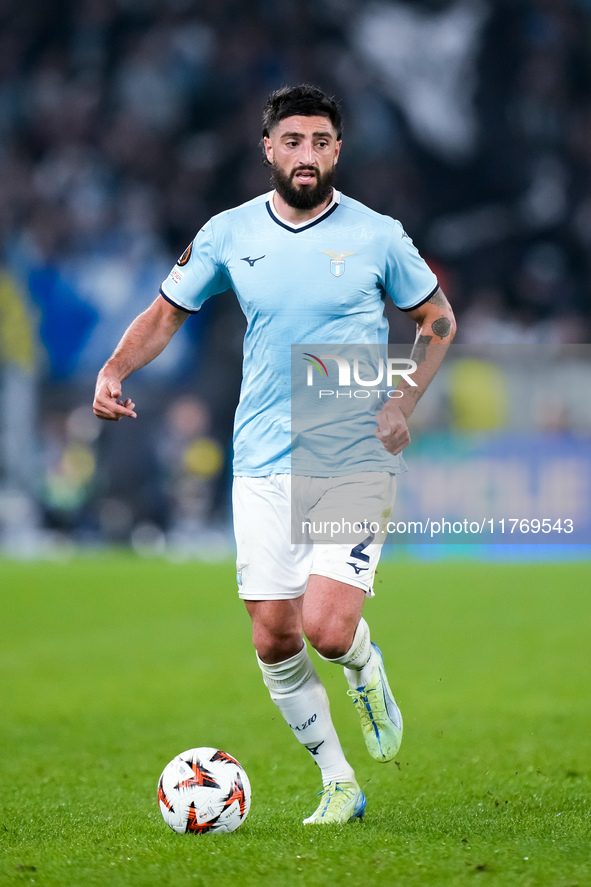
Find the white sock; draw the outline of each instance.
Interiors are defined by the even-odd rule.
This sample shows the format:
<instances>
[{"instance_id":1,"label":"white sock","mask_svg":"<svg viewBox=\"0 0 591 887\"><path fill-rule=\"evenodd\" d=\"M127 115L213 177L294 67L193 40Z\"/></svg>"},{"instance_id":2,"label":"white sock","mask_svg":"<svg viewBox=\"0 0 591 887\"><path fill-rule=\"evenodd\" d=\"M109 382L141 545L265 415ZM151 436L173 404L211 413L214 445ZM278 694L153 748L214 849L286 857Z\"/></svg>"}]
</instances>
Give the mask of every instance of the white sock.
<instances>
[{"instance_id":1,"label":"white sock","mask_svg":"<svg viewBox=\"0 0 591 887\"><path fill-rule=\"evenodd\" d=\"M371 645L369 627L363 616L358 624L351 647L344 655L335 659L325 660L344 666L344 673L351 688L360 689L372 680L378 661L377 655Z\"/></svg>"},{"instance_id":2,"label":"white sock","mask_svg":"<svg viewBox=\"0 0 591 887\"><path fill-rule=\"evenodd\" d=\"M264 681L273 700L300 743L308 749L321 771L324 786L331 781L355 781L355 776L343 753L339 740L331 720L328 697L305 647L296 656L276 664L266 664L257 657Z\"/></svg>"}]
</instances>

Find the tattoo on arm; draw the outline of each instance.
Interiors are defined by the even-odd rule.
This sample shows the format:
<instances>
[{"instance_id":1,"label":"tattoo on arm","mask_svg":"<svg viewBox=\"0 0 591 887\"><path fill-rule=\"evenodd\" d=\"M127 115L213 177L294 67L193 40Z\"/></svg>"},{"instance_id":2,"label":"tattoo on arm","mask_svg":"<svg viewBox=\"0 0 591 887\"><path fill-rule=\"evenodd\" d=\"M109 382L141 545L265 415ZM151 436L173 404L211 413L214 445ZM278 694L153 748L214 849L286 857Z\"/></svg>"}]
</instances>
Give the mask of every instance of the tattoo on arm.
<instances>
[{"instance_id":1,"label":"tattoo on arm","mask_svg":"<svg viewBox=\"0 0 591 887\"><path fill-rule=\"evenodd\" d=\"M440 317L431 324L431 328L433 332L437 336L442 339L446 337L450 334L451 328L451 324L450 320L446 317Z\"/></svg>"},{"instance_id":2,"label":"tattoo on arm","mask_svg":"<svg viewBox=\"0 0 591 887\"><path fill-rule=\"evenodd\" d=\"M437 289L433 296L428 300L429 303L435 305L439 307L445 307L447 303L446 299L443 295L440 289Z\"/></svg>"},{"instance_id":3,"label":"tattoo on arm","mask_svg":"<svg viewBox=\"0 0 591 887\"><path fill-rule=\"evenodd\" d=\"M418 365L426 360L426 353L427 347L432 340L432 336L419 335L414 344L411 354L411 359L415 360Z\"/></svg>"}]
</instances>

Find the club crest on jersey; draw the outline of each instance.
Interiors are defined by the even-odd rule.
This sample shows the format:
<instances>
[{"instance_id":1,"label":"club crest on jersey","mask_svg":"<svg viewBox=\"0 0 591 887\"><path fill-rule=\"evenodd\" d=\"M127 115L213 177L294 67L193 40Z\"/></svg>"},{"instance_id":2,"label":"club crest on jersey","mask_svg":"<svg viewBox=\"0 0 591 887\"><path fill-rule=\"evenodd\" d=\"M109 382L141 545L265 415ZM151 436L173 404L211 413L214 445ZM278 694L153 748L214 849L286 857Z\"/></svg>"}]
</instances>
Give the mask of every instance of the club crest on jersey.
<instances>
[{"instance_id":1,"label":"club crest on jersey","mask_svg":"<svg viewBox=\"0 0 591 887\"><path fill-rule=\"evenodd\" d=\"M343 275L345 271L345 258L356 254L356 252L346 251L338 253L333 251L320 251L324 254L327 255L331 258L330 267L331 272L335 277L339 277Z\"/></svg>"}]
</instances>

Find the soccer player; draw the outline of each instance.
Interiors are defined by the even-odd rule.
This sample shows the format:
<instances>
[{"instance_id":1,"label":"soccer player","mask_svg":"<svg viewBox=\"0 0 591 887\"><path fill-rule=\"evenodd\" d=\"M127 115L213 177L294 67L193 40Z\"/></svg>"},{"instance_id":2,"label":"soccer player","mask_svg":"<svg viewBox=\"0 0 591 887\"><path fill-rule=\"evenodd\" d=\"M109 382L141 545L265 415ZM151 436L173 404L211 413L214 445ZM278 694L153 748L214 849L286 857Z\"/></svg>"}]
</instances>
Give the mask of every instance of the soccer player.
<instances>
[{"instance_id":1,"label":"soccer player","mask_svg":"<svg viewBox=\"0 0 591 887\"><path fill-rule=\"evenodd\" d=\"M315 485L310 507L317 510L339 485L354 497L366 489L378 515L390 514L396 474L405 469L400 454L410 441L406 421L435 372L456 328L452 311L433 274L397 221L379 214L338 192L332 184L341 147L341 117L337 104L315 86L301 86L276 90L269 98L263 112L263 151L272 172L273 191L218 215L206 223L172 269L154 302L134 320L98 376L93 412L102 419L136 418L135 404L122 396L122 380L157 356L186 319L214 295L232 287L247 318L242 387L235 420L233 501L239 589L251 618L258 662L271 696L299 742L308 749L321 771L323 787L319 806L303 823L340 823L363 816L366 800L344 755L330 717L328 697L308 653L304 635L323 659L342 665L370 756L381 762L394 759L402 738L402 719L386 678L381 652L373 642L362 613L365 597L371 594L382 542L362 538L359 543L291 543L290 345L296 343L378 344L388 342L384 300L390 298L417 323L417 336L411 356L418 366L411 379L402 377L397 387L401 396L390 398L377 414L369 474L358 476L355 466L340 464L336 479L310 477Z\"/></svg>"}]
</instances>

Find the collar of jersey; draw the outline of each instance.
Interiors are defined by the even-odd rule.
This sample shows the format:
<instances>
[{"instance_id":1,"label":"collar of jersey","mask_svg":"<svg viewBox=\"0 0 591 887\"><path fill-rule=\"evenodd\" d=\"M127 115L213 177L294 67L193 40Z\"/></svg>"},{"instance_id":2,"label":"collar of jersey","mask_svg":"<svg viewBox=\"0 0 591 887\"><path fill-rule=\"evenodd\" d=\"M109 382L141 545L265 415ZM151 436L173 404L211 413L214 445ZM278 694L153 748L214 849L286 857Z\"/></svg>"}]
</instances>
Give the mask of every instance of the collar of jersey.
<instances>
[{"instance_id":1,"label":"collar of jersey","mask_svg":"<svg viewBox=\"0 0 591 887\"><path fill-rule=\"evenodd\" d=\"M273 196L276 191L271 191L267 196L266 205L268 213L275 223L284 228L295 233L307 230L322 221L334 212L340 203L341 193L333 188L333 195L332 200L328 206L319 214L310 220L295 224L286 221L278 215L273 205Z\"/></svg>"}]
</instances>

